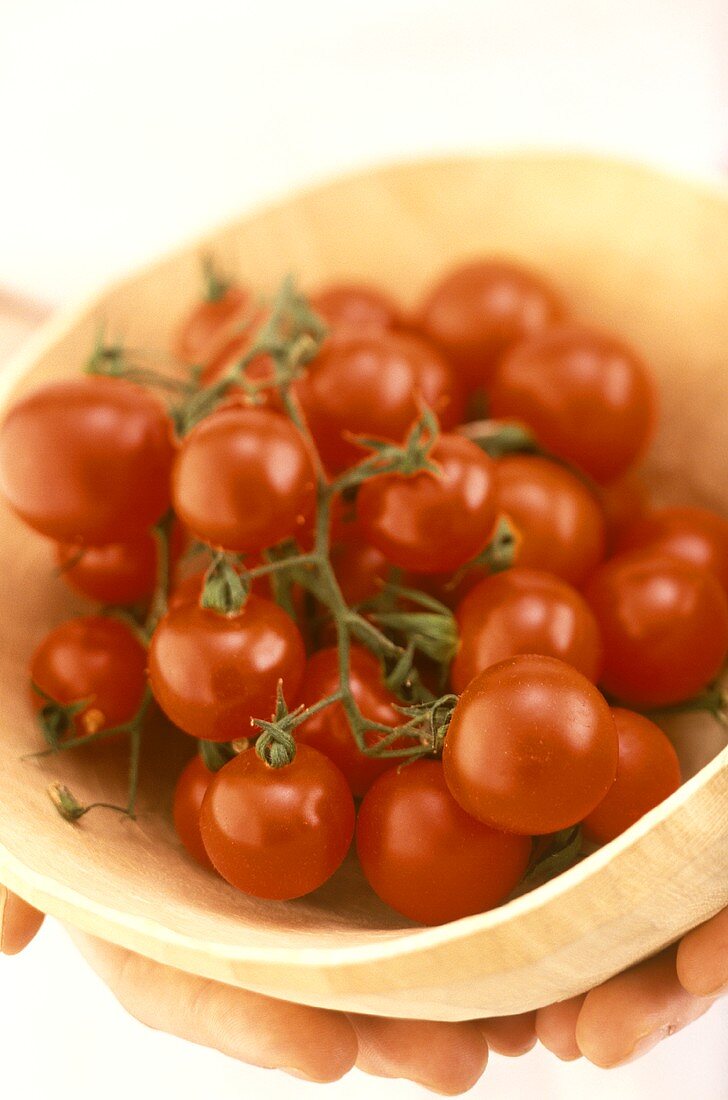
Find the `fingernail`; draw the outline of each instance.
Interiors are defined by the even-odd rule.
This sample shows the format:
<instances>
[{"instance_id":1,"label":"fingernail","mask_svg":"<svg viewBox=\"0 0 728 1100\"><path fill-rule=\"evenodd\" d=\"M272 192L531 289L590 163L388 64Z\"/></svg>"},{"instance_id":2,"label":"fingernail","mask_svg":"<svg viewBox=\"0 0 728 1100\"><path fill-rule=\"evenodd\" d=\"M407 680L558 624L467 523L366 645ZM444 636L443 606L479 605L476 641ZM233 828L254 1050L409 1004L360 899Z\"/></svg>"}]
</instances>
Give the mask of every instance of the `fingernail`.
<instances>
[{"instance_id":1,"label":"fingernail","mask_svg":"<svg viewBox=\"0 0 728 1100\"><path fill-rule=\"evenodd\" d=\"M665 1038L670 1036L677 1030L677 1026L673 1024L668 1024L644 1035L639 1039L627 1054L611 1063L612 1066L620 1066L640 1058Z\"/></svg>"},{"instance_id":2,"label":"fingernail","mask_svg":"<svg viewBox=\"0 0 728 1100\"><path fill-rule=\"evenodd\" d=\"M303 1071L296 1068L288 1067L280 1067L280 1070L288 1075L311 1082L315 1082L316 1079Z\"/></svg>"}]
</instances>

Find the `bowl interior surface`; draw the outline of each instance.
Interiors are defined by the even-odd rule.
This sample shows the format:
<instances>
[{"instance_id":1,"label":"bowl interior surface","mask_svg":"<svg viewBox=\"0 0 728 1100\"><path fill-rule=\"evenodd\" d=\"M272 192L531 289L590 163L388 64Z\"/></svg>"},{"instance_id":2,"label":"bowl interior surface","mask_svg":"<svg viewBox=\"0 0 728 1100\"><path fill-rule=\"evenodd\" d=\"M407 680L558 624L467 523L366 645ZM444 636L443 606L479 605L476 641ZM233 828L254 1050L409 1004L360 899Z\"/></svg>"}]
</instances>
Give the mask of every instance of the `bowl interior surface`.
<instances>
[{"instance_id":1,"label":"bowl interior surface","mask_svg":"<svg viewBox=\"0 0 728 1100\"><path fill-rule=\"evenodd\" d=\"M575 318L614 331L641 351L658 376L662 397L661 426L645 472L659 500L705 504L728 513L727 347L728 201L725 195L648 170L593 158L528 155L434 161L377 170L321 187L251 215L112 288L88 306L58 320L22 354L6 381L3 400L47 377L77 373L92 346L99 323L130 347L166 349L172 332L200 289L200 256L209 251L221 266L266 294L291 270L306 289L337 277L373 280L410 306L443 269L471 255L496 254L512 257L542 273L562 294ZM138 822L99 810L72 828L55 815L44 791L51 780L65 781L82 800L124 800L125 747L107 746L37 760L22 757L42 747L30 713L26 682L28 656L50 626L90 606L72 597L53 574L50 546L27 530L1 505L0 512L0 686L3 767L0 773L0 879L55 914L121 942L152 943L155 957L171 959L181 943L213 946L220 958L307 960L363 949L364 955L417 952L440 940L519 919L545 897L551 905L569 888L569 876L497 911L443 929L419 930L378 902L363 882L353 859L319 892L293 903L269 903L246 897L190 861L175 837L169 813L171 784L195 744L161 726L148 735ZM709 718L695 717L670 723L688 777L710 762L726 768L725 734ZM626 852L636 842L648 843L652 829L691 795L698 778L611 848ZM594 875L610 858L602 852L594 861ZM591 873L587 862L578 871L585 882Z\"/></svg>"}]
</instances>

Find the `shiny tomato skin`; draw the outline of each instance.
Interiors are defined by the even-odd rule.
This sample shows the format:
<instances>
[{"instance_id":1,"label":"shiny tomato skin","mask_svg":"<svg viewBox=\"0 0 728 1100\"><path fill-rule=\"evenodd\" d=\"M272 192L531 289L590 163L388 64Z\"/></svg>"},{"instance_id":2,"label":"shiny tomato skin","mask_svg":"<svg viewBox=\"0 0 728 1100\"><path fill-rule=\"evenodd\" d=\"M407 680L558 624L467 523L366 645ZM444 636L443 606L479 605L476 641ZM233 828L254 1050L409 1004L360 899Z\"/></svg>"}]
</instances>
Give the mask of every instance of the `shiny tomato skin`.
<instances>
[{"instance_id":1,"label":"shiny tomato skin","mask_svg":"<svg viewBox=\"0 0 728 1100\"><path fill-rule=\"evenodd\" d=\"M30 662L30 678L46 695L59 704L66 705L88 699L88 705L73 718L73 736L84 736L121 725L129 721L140 707L146 686L146 653L144 647L125 624L115 618L103 616L84 616L63 622L47 634L35 651ZM33 706L39 713L48 702L32 690Z\"/></svg>"},{"instance_id":2,"label":"shiny tomato skin","mask_svg":"<svg viewBox=\"0 0 728 1100\"><path fill-rule=\"evenodd\" d=\"M609 482L624 474L643 454L655 430L657 401L656 388L648 369L636 353L614 337L582 326L571 325L552 328L514 347L499 364L490 393L490 413L497 418L515 418L530 427L543 448L574 465L599 482Z\"/></svg>"},{"instance_id":3,"label":"shiny tomato skin","mask_svg":"<svg viewBox=\"0 0 728 1100\"><path fill-rule=\"evenodd\" d=\"M426 574L454 571L474 557L485 547L495 520L495 467L493 461L473 443L461 436L443 433L437 440L429 455L430 460L439 466L441 472L422 471L413 475L386 474L373 477L362 485L357 498L357 517L366 541L379 549L394 566Z\"/></svg>"},{"instance_id":4,"label":"shiny tomato skin","mask_svg":"<svg viewBox=\"0 0 728 1100\"><path fill-rule=\"evenodd\" d=\"M419 310L418 325L424 333L456 367L466 386L470 389L489 384L501 355L513 344L554 324L562 314L561 302L556 294L538 275L519 265L501 259L484 259L469 262L450 271L430 290Z\"/></svg>"},{"instance_id":5,"label":"shiny tomato skin","mask_svg":"<svg viewBox=\"0 0 728 1100\"><path fill-rule=\"evenodd\" d=\"M411 920L428 925L441 924L490 909L504 900L517 884L527 868L531 851L531 839L491 829L465 813L450 794L439 760L421 760L388 771L372 785L359 810L356 834L358 857L371 888L387 904Z\"/></svg>"},{"instance_id":6,"label":"shiny tomato skin","mask_svg":"<svg viewBox=\"0 0 728 1100\"><path fill-rule=\"evenodd\" d=\"M31 527L54 540L96 546L122 542L141 534L161 517L170 504L169 477L174 455L170 421L159 403L141 388L122 380L88 376L71 380L50 382L20 398L11 408L0 428L0 487L14 511Z\"/></svg>"},{"instance_id":7,"label":"shiny tomato skin","mask_svg":"<svg viewBox=\"0 0 728 1100\"><path fill-rule=\"evenodd\" d=\"M341 703L334 703L311 717L297 728L295 734L297 742L311 745L334 762L345 777L354 795L361 798L376 778L396 762L392 759L370 757L359 751ZM351 648L349 668L350 686L359 710L366 719L394 727L403 721L403 714L396 710L399 700L385 685L379 661L367 650L354 644ZM339 690L338 648L334 646L320 651L310 657L306 667L303 686L299 701L308 707ZM375 744L381 738L376 734L369 734L368 743Z\"/></svg>"},{"instance_id":8,"label":"shiny tomato skin","mask_svg":"<svg viewBox=\"0 0 728 1100\"><path fill-rule=\"evenodd\" d=\"M206 364L234 334L237 327L247 318L253 307L252 295L240 286L230 285L220 297L214 300L204 299L194 306L187 314L174 337L172 345L173 354L183 363L191 366Z\"/></svg>"},{"instance_id":9,"label":"shiny tomato skin","mask_svg":"<svg viewBox=\"0 0 728 1100\"><path fill-rule=\"evenodd\" d=\"M365 458L367 452L351 440L351 435L370 437L400 443L420 415L422 400L435 412L442 427L447 429L455 426L464 416L464 399L451 368L435 349L417 337L383 331L351 336L326 343L295 389L324 463L333 474Z\"/></svg>"},{"instance_id":10,"label":"shiny tomato skin","mask_svg":"<svg viewBox=\"0 0 728 1100\"><path fill-rule=\"evenodd\" d=\"M456 616L460 641L450 672L452 690L460 694L476 675L492 665L518 654L538 654L557 658L572 666L594 683L598 679L602 665L602 649L597 622L588 604L574 588L551 574L519 567L514 567L479 582L458 605Z\"/></svg>"},{"instance_id":11,"label":"shiny tomato skin","mask_svg":"<svg viewBox=\"0 0 728 1100\"><path fill-rule=\"evenodd\" d=\"M86 597L104 604L129 605L146 599L153 593L157 580L158 546L156 537L150 532L144 532L133 540L100 547L86 547L65 543L56 545L54 549L55 557L62 579L73 589ZM182 553L185 536L180 525L174 525L170 541L170 560L173 565Z\"/></svg>"},{"instance_id":12,"label":"shiny tomato skin","mask_svg":"<svg viewBox=\"0 0 728 1100\"><path fill-rule=\"evenodd\" d=\"M600 802L615 780L619 745L615 725L608 704L596 687L577 670L550 656L520 655L491 666L472 680L456 704L445 740L443 766L448 788L464 810L491 827L527 835L548 834L577 824Z\"/></svg>"},{"instance_id":13,"label":"shiny tomato skin","mask_svg":"<svg viewBox=\"0 0 728 1100\"><path fill-rule=\"evenodd\" d=\"M596 498L576 476L562 466L545 458L527 455L510 455L497 460L496 499L497 511L510 517L518 536L515 564L551 572L578 588L584 583L604 557L606 540L604 516Z\"/></svg>"},{"instance_id":14,"label":"shiny tomato skin","mask_svg":"<svg viewBox=\"0 0 728 1100\"><path fill-rule=\"evenodd\" d=\"M665 733L656 725L644 716L622 708L612 708L619 741L619 757L615 782L602 800L583 821L584 837L604 845L623 832L677 789L681 782L680 763L674 748Z\"/></svg>"},{"instance_id":15,"label":"shiny tomato skin","mask_svg":"<svg viewBox=\"0 0 728 1100\"><path fill-rule=\"evenodd\" d=\"M295 426L283 416L269 410L230 407L216 412L198 424L183 441L173 472L173 500L175 509L184 523L198 539L218 548L247 553L259 552L304 529L315 508L315 472L308 446Z\"/></svg>"},{"instance_id":16,"label":"shiny tomato skin","mask_svg":"<svg viewBox=\"0 0 728 1100\"><path fill-rule=\"evenodd\" d=\"M720 671L728 650L728 600L719 582L712 573L693 564L646 548L621 554L607 562L593 575L584 593L598 621L604 645L605 661L601 681L604 690L624 704L642 707L661 707L683 702L702 691Z\"/></svg>"},{"instance_id":17,"label":"shiny tomato skin","mask_svg":"<svg viewBox=\"0 0 728 1100\"><path fill-rule=\"evenodd\" d=\"M173 723L191 735L203 740L228 741L251 736L251 718L270 719L274 711L278 680L282 678L284 695L289 706L295 705L303 677L305 653L301 635L292 619L273 602L251 594L240 613L228 616L201 607L196 603L183 603L168 611L155 630L149 649L149 681L156 700Z\"/></svg>"},{"instance_id":18,"label":"shiny tomato skin","mask_svg":"<svg viewBox=\"0 0 728 1100\"><path fill-rule=\"evenodd\" d=\"M619 550L647 548L676 557L707 569L715 575L724 588L728 591L728 519L709 509L695 506L674 506L654 510L639 518L624 531L619 541Z\"/></svg>"},{"instance_id":19,"label":"shiny tomato skin","mask_svg":"<svg viewBox=\"0 0 728 1100\"><path fill-rule=\"evenodd\" d=\"M338 869L348 851L354 831L355 817L353 798L344 778L331 760L307 745L298 746L293 762L276 769L261 760L253 747L242 752L215 774L203 801L200 821L203 843L214 866L226 881L244 892L262 898L285 900L303 896L318 888Z\"/></svg>"},{"instance_id":20,"label":"shiny tomato skin","mask_svg":"<svg viewBox=\"0 0 728 1100\"><path fill-rule=\"evenodd\" d=\"M214 774L206 766L200 755L195 755L182 771L176 784L173 800L173 820L178 837L189 854L199 863L210 869L214 868L204 846L200 831L200 813L203 800Z\"/></svg>"},{"instance_id":21,"label":"shiny tomato skin","mask_svg":"<svg viewBox=\"0 0 728 1100\"><path fill-rule=\"evenodd\" d=\"M340 329L377 332L394 329L400 326L402 318L400 310L395 301L378 288L364 283L344 282L326 285L309 296L309 303L314 312L320 316L334 334Z\"/></svg>"}]
</instances>

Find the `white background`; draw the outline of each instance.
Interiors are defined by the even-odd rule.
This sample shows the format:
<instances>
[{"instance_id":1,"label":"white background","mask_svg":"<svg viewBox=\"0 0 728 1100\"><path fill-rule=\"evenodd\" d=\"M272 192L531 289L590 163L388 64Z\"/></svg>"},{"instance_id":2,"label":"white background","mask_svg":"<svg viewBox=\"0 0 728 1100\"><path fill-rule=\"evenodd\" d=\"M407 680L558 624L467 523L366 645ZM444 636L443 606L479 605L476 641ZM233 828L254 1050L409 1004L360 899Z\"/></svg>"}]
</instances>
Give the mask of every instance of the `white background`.
<instances>
[{"instance_id":1,"label":"white background","mask_svg":"<svg viewBox=\"0 0 728 1100\"><path fill-rule=\"evenodd\" d=\"M728 166L728 15L724 0L371 0L366 3L180 1L0 0L0 284L58 304L245 207L340 170L412 154L530 145L597 149L712 176ZM318 1095L317 1087L246 1067L145 1029L126 1017L55 926L49 926L25 956L1 963L0 1025L4 1092L14 1100L116 1098L291 1098ZM637 1098L724 1100L728 1097L728 1003L724 1001L704 1019L635 1065L608 1074L585 1064L562 1065L540 1049L515 1063L495 1056L473 1095L522 1100ZM423 1089L400 1082L385 1084L355 1072L325 1092L326 1097L424 1097Z\"/></svg>"}]
</instances>

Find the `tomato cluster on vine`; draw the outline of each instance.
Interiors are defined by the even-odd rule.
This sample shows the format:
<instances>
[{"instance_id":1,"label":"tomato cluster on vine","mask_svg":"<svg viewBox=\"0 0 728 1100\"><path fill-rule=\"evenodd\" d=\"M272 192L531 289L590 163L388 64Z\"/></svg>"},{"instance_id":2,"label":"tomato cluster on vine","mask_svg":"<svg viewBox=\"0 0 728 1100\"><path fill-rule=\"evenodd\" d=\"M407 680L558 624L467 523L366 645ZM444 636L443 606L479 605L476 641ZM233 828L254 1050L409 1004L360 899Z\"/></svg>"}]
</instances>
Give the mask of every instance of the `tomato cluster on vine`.
<instances>
[{"instance_id":1,"label":"tomato cluster on vine","mask_svg":"<svg viewBox=\"0 0 728 1100\"><path fill-rule=\"evenodd\" d=\"M581 857L595 844L608 843L677 789L682 779L676 752L652 712L683 705L724 713L715 683L728 653L728 520L703 507L653 507L636 467L647 451L657 422L656 384L639 354L619 338L572 320L557 288L515 262L477 260L447 272L410 311L375 286L341 283L303 297L288 279L272 303L207 268L207 292L176 327L167 363L100 340L82 376L48 383L18 398L0 426L0 486L16 515L52 542L58 575L101 608L53 628L30 658L31 699L51 753L125 736L132 749L127 814L136 815L142 735L156 708L199 748L176 782L172 817L183 846L194 859L244 892L267 899L294 899L317 889L338 870L353 842L366 880L382 901L413 921L437 924L483 911ZM51 794L63 817L78 821L90 808L57 784Z\"/></svg>"}]
</instances>

